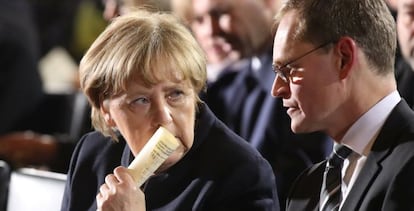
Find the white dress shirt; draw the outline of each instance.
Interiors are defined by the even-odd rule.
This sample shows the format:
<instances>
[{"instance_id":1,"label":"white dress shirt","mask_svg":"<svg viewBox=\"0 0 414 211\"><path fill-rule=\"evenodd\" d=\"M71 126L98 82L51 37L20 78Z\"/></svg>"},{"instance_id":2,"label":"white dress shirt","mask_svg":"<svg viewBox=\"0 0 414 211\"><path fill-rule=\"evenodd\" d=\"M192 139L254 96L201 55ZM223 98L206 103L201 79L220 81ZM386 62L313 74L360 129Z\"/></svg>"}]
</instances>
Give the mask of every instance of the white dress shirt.
<instances>
[{"instance_id":1,"label":"white dress shirt","mask_svg":"<svg viewBox=\"0 0 414 211\"><path fill-rule=\"evenodd\" d=\"M385 97L372 107L355 122L345 134L340 143L344 144L353 150L353 152L344 162L342 170L342 183L341 187L342 195L342 200L339 208L341 208L348 194L355 182L360 172L364 165L373 144L379 133L379 132L387 118L396 105L401 101L401 97L396 90Z\"/></svg>"}]
</instances>

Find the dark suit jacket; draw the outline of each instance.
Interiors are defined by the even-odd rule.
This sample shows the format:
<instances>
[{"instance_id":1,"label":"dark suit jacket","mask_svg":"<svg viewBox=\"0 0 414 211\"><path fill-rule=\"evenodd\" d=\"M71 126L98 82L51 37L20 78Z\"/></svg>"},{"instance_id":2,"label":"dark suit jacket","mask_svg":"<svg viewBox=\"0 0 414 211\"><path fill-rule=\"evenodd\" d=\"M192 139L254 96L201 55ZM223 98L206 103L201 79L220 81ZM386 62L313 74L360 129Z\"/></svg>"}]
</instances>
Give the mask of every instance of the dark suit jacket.
<instances>
[{"instance_id":1,"label":"dark suit jacket","mask_svg":"<svg viewBox=\"0 0 414 211\"><path fill-rule=\"evenodd\" d=\"M405 62L403 58L401 58L396 61L396 68L395 72L397 84L397 88L400 94L406 101L411 108L414 108L414 72L408 63Z\"/></svg>"},{"instance_id":2,"label":"dark suit jacket","mask_svg":"<svg viewBox=\"0 0 414 211\"><path fill-rule=\"evenodd\" d=\"M163 174L152 177L142 187L145 193L147 210L160 210L170 211L177 210L240 211L279 210L279 206L274 176L271 168L267 161L253 148L226 127L211 112L206 106L202 106L197 119L195 131L195 138L193 146L185 157ZM80 211L87 210L96 210L95 197L107 174L112 173L113 169L119 165L128 166L133 157L124 140L116 144L110 138L106 138L96 131L83 137L73 154L63 201L62 210Z\"/></svg>"},{"instance_id":3,"label":"dark suit jacket","mask_svg":"<svg viewBox=\"0 0 414 211\"><path fill-rule=\"evenodd\" d=\"M360 211L374 211L382 210L386 211L401 210L414 210L414 117L414 113L409 107L405 101L401 101L392 112L387 119L376 140L367 158L366 162L348 195L344 203L342 210L349 211L359 210ZM325 162L322 162L310 168L301 175L293 186L287 201L287 210L297 211L304 210L317 210Z\"/></svg>"}]
</instances>

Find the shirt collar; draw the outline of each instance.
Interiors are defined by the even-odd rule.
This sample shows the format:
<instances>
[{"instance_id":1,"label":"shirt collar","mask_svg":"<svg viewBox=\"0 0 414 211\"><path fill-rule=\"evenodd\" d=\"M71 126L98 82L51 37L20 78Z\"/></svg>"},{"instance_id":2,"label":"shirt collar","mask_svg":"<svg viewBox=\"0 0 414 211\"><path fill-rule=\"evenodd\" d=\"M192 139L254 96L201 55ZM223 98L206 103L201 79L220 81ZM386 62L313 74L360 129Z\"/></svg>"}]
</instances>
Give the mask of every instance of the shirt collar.
<instances>
[{"instance_id":1,"label":"shirt collar","mask_svg":"<svg viewBox=\"0 0 414 211\"><path fill-rule=\"evenodd\" d=\"M388 116L396 105L400 102L401 98L397 91L394 91L382 99L358 119L350 128L346 133L341 141L341 143L348 146L355 152L361 155L367 156L370 151L372 145L379 132L386 120Z\"/></svg>"}]
</instances>

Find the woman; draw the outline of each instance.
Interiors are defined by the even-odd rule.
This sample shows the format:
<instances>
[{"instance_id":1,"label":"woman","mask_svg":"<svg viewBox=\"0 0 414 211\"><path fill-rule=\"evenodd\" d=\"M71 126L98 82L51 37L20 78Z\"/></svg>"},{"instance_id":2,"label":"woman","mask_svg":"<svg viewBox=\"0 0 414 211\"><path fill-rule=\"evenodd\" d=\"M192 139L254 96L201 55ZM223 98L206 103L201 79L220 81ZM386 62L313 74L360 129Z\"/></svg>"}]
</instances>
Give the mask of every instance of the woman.
<instances>
[{"instance_id":1,"label":"woman","mask_svg":"<svg viewBox=\"0 0 414 211\"><path fill-rule=\"evenodd\" d=\"M156 210L279 210L275 181L270 165L242 139L233 133L216 118L204 103L199 100L198 93L203 90L206 80L206 62L201 49L186 27L171 15L167 14L136 11L116 18L97 39L86 53L80 64L81 87L92 105L92 122L97 131L85 135L80 141L73 154L62 206L63 210ZM160 126L167 128L180 142L180 147L166 160L152 177L141 188L136 188L131 176L125 168L140 151L147 141Z\"/></svg>"}]
</instances>

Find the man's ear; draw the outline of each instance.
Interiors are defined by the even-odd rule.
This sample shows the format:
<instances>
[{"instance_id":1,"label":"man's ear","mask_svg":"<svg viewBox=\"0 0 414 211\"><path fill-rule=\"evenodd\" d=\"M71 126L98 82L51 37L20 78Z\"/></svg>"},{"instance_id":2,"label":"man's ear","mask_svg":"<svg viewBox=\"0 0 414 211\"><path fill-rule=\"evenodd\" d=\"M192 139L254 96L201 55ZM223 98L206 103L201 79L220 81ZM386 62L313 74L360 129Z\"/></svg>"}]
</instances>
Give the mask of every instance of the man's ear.
<instances>
[{"instance_id":1,"label":"man's ear","mask_svg":"<svg viewBox=\"0 0 414 211\"><path fill-rule=\"evenodd\" d=\"M336 47L336 49L340 58L340 62L339 66L340 70L340 78L343 79L347 77L350 73L354 64L356 56L356 44L354 40L352 38L348 37L343 37L337 42Z\"/></svg>"},{"instance_id":2,"label":"man's ear","mask_svg":"<svg viewBox=\"0 0 414 211\"><path fill-rule=\"evenodd\" d=\"M109 107L109 100L104 100L101 105L100 107L100 111L102 115L104 118L106 124L110 127L115 127L116 125L113 119L112 119Z\"/></svg>"}]
</instances>

